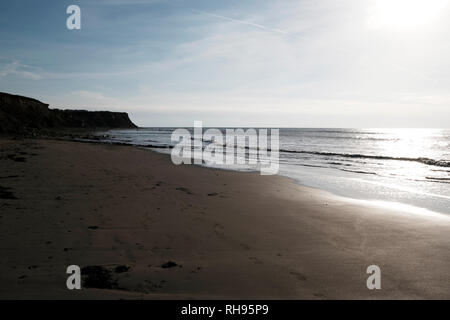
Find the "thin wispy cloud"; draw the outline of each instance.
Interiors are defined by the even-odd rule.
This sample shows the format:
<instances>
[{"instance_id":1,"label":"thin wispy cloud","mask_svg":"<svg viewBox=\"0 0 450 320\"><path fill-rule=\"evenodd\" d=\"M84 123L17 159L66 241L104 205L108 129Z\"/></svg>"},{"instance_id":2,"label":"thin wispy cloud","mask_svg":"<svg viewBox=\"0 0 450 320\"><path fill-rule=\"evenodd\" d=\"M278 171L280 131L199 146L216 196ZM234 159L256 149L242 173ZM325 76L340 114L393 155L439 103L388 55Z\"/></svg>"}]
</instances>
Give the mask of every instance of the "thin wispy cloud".
<instances>
[{"instance_id":1,"label":"thin wispy cloud","mask_svg":"<svg viewBox=\"0 0 450 320\"><path fill-rule=\"evenodd\" d=\"M16 76L27 79L34 80L38 80L43 79L43 76L35 72L31 71L32 68L24 64L22 64L17 61L13 61L13 62L0 63L0 79L5 78L9 76Z\"/></svg>"}]
</instances>

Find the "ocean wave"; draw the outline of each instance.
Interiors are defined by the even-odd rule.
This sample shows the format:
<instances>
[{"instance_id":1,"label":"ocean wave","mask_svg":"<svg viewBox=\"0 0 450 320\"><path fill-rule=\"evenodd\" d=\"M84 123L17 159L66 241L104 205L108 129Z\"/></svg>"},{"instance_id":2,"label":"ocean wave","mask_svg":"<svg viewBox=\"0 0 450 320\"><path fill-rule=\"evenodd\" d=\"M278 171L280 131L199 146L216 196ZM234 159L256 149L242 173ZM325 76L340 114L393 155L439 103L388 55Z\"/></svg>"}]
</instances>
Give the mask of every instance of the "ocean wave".
<instances>
[{"instance_id":1,"label":"ocean wave","mask_svg":"<svg viewBox=\"0 0 450 320\"><path fill-rule=\"evenodd\" d=\"M351 166L351 164L349 164L338 162L327 162L327 164L335 165L344 166Z\"/></svg>"},{"instance_id":2,"label":"ocean wave","mask_svg":"<svg viewBox=\"0 0 450 320\"><path fill-rule=\"evenodd\" d=\"M434 177L425 177L426 179L433 180L446 181L450 182L450 178L446 178Z\"/></svg>"},{"instance_id":3,"label":"ocean wave","mask_svg":"<svg viewBox=\"0 0 450 320\"><path fill-rule=\"evenodd\" d=\"M305 133L327 133L348 134L363 134L372 135L387 134L385 133L373 131L353 131L350 129L337 130L329 129L305 129L300 131L300 132ZM280 129L285 132L294 131L300 130L296 128L287 128L285 129Z\"/></svg>"},{"instance_id":4,"label":"ocean wave","mask_svg":"<svg viewBox=\"0 0 450 320\"><path fill-rule=\"evenodd\" d=\"M332 157L337 157L357 159L371 159L382 160L403 161L416 162L432 166L445 167L450 167L450 161L446 160L437 160L429 158L423 157L414 158L406 157L399 157L370 155L364 154L342 153L329 152L315 151L297 150L279 149L280 154L281 153L306 154L315 155L327 156ZM226 144L220 144L214 141L203 141L204 142L211 143L215 143L222 146L226 148L232 147L236 148L239 146L229 146ZM257 151L261 148L250 148L246 145L243 149L248 150L253 149L251 150ZM267 148L267 151L271 152L271 148Z\"/></svg>"},{"instance_id":5,"label":"ocean wave","mask_svg":"<svg viewBox=\"0 0 450 320\"><path fill-rule=\"evenodd\" d=\"M338 136L310 136L302 135L302 136L298 138L311 138L321 140L319 139L326 140L348 140L369 141L388 141L395 142L401 140L398 138L380 138L372 137L352 136L342 136L344 135Z\"/></svg>"},{"instance_id":6,"label":"ocean wave","mask_svg":"<svg viewBox=\"0 0 450 320\"><path fill-rule=\"evenodd\" d=\"M325 156L330 156L348 158L372 159L383 160L404 161L417 162L428 165L443 167L450 167L450 161L442 160L436 160L428 158L422 157L417 158L401 157L382 156L372 155L358 154L344 153L322 152L316 151L294 150L290 150L280 149L280 152L290 153L307 154L311 154Z\"/></svg>"},{"instance_id":7,"label":"ocean wave","mask_svg":"<svg viewBox=\"0 0 450 320\"><path fill-rule=\"evenodd\" d=\"M449 174L450 176L450 171L449 170L435 169L431 169L431 171L436 172L444 172Z\"/></svg>"},{"instance_id":8,"label":"ocean wave","mask_svg":"<svg viewBox=\"0 0 450 320\"><path fill-rule=\"evenodd\" d=\"M356 159L371 159L382 160L403 161L416 162L431 166L444 167L450 168L450 161L446 160L437 160L429 158L423 157L416 158L404 157L393 157L391 156L358 154L348 153L341 153L329 152L317 151L295 150L280 149L279 152L281 153L304 154L316 155L334 157L338 157ZM140 147L153 148L167 148L171 149L174 146L165 144L158 145L152 144L142 144L132 143L121 141L116 141L108 139L101 142L103 142L126 145L132 145ZM250 149L247 145L244 149L248 150ZM267 151L271 152L272 151L269 147ZM223 147L228 147L225 143ZM260 149L257 147L256 151ZM234 148L238 148L235 145ZM212 141L206 141L209 142L214 142Z\"/></svg>"},{"instance_id":9,"label":"ocean wave","mask_svg":"<svg viewBox=\"0 0 450 320\"><path fill-rule=\"evenodd\" d=\"M374 172L370 172L359 170L352 170L344 169L340 168L339 170L349 172L356 173L365 174L374 175L378 175Z\"/></svg>"}]
</instances>

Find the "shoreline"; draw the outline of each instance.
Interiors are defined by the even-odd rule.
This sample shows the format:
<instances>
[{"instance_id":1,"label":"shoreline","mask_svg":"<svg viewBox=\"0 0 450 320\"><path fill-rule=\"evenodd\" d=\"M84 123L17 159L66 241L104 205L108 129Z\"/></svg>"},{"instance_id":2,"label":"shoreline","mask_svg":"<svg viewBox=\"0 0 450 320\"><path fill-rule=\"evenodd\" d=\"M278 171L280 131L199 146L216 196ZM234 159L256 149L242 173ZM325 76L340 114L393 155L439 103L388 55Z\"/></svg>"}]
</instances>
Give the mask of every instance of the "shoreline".
<instances>
[{"instance_id":1,"label":"shoreline","mask_svg":"<svg viewBox=\"0 0 450 320\"><path fill-rule=\"evenodd\" d=\"M344 201L359 203L372 206L387 207L391 205L396 207L400 210L406 211L410 213L421 214L429 214L431 218L439 216L444 216L443 219L450 219L450 215L447 213L416 205L407 202L393 201L377 199L359 198L361 197L344 195L322 188L308 185L293 177L292 177L278 173L273 176L283 177L302 187L309 188L319 191L324 192L341 199ZM171 146L144 145L140 145L122 142L94 140L76 139L60 139L63 141L71 141L75 142L99 144L135 147L165 155L170 155L160 151L157 151L160 149L171 149ZM192 165L214 170L218 170L259 174L259 170L241 170L234 168L224 168L192 163ZM441 197L438 194L433 196Z\"/></svg>"},{"instance_id":2,"label":"shoreline","mask_svg":"<svg viewBox=\"0 0 450 320\"><path fill-rule=\"evenodd\" d=\"M95 142L83 143L58 140L2 140L2 163L6 169L0 184L19 199L2 200L2 237L5 260L2 265L0 298L133 298L161 299L174 298L213 299L222 298L267 299L393 299L416 298L449 299L450 257L448 252L450 224L392 209L375 207L344 201L331 193L299 185L294 179L280 176L261 176L255 173L216 169L203 166L174 166L167 155L150 150ZM112 275L120 286L110 289L87 288L76 292L65 289L65 265L76 262L81 266L126 265L130 270ZM382 290L367 290L365 268L372 264L379 264L383 273ZM166 269L160 266L171 260L177 265ZM24 243L18 246L18 238Z\"/></svg>"},{"instance_id":3,"label":"shoreline","mask_svg":"<svg viewBox=\"0 0 450 320\"><path fill-rule=\"evenodd\" d=\"M327 186L323 183L318 184L311 181L304 177L298 177L296 172L291 172L282 169L275 175L290 178L299 185L327 192L339 197L351 200L371 202L384 206L389 203L396 207L404 207L401 209L418 213L419 211L428 212L432 215L439 214L448 216L445 203L437 204L431 199L435 198L448 200L450 197L439 194L425 193L412 190L408 190L391 184L385 184L384 187L391 189L396 192L402 191L420 196L425 195L430 199L418 201L412 196L405 199L389 199L389 197L377 195L376 197L370 198L366 195L371 192L366 189L366 193L362 193L352 187L347 185L343 190L339 190L334 187ZM87 143L97 143L109 145L116 145L129 146L152 150L164 154L168 154L167 150L171 150L172 146L166 145L144 144L136 144L129 142L109 140L103 140L106 136L100 137L94 134L90 136L91 132L104 133L108 132L102 129L86 131L90 137L67 138L62 138L62 140L69 141L75 141ZM260 172L257 170L247 169L236 167L231 168L202 164L194 164L202 167L228 171L241 172ZM384 184L358 178L364 184L379 187ZM318 172L319 175L327 175L327 173ZM81 133L75 130L76 135ZM149 128L140 128L144 130Z\"/></svg>"},{"instance_id":4,"label":"shoreline","mask_svg":"<svg viewBox=\"0 0 450 320\"><path fill-rule=\"evenodd\" d=\"M135 144L127 142L108 140L104 140L94 133L104 133L111 129L106 128L80 129L68 128L64 130L51 130L36 139L88 143L95 144L125 146L140 148L166 155L169 154L159 150L168 150L174 148L171 146L164 146L148 144ZM450 218L450 215L442 210L419 205L406 201L395 201L382 199L362 197L355 194L351 195L337 192L331 188L320 186L309 185L292 176L284 175L279 172L274 175L289 179L299 185L308 188L310 188L332 194L333 196L341 198L345 201L353 201L357 203L365 203L369 205L377 205L382 207L386 207L390 204L402 210L417 213L421 211L425 214L426 212L432 216L438 216L443 215ZM210 166L203 164L197 164L193 163L192 165L210 169L237 172L258 173L258 170L240 170L236 168L226 168ZM130 130L149 129L145 127L122 129L125 130ZM4 136L0 135L0 139L11 139L11 136ZM431 196L442 198L443 196L437 194ZM17 139L24 139L19 135ZM371 183L369 180L364 183ZM396 190L399 188L390 187ZM168 127L159 127L163 129ZM446 199L449 197L443 197Z\"/></svg>"}]
</instances>

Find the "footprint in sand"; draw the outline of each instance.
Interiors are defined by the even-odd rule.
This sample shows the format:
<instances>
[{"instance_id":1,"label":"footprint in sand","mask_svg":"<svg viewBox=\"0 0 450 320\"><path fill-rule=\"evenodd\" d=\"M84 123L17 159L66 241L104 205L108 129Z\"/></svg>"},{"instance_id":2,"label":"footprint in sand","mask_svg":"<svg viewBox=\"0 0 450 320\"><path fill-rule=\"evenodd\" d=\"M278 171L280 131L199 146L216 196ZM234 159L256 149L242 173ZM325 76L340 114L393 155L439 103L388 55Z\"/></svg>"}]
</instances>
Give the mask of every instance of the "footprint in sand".
<instances>
[{"instance_id":1,"label":"footprint in sand","mask_svg":"<svg viewBox=\"0 0 450 320\"><path fill-rule=\"evenodd\" d=\"M256 257L249 257L250 260L254 262L252 263L259 264L263 264L263 262Z\"/></svg>"},{"instance_id":2,"label":"footprint in sand","mask_svg":"<svg viewBox=\"0 0 450 320\"><path fill-rule=\"evenodd\" d=\"M302 274L298 272L290 272L291 275L295 276L298 280L302 281L306 281L307 280L305 276Z\"/></svg>"},{"instance_id":3,"label":"footprint in sand","mask_svg":"<svg viewBox=\"0 0 450 320\"><path fill-rule=\"evenodd\" d=\"M321 293L313 293L314 296L320 298L325 298L325 294Z\"/></svg>"},{"instance_id":4,"label":"footprint in sand","mask_svg":"<svg viewBox=\"0 0 450 320\"><path fill-rule=\"evenodd\" d=\"M184 192L190 195L193 193L187 188L183 187L177 187L176 190Z\"/></svg>"}]
</instances>

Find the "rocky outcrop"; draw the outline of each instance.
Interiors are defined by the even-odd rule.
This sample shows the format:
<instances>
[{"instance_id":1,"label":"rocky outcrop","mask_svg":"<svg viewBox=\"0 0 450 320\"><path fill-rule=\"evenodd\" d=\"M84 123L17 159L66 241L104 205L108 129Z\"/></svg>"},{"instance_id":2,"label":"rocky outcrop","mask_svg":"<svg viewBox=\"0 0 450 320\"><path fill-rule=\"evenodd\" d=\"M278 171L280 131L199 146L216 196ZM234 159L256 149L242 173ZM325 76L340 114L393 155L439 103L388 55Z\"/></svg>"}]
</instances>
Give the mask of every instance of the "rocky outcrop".
<instances>
[{"instance_id":1,"label":"rocky outcrop","mask_svg":"<svg viewBox=\"0 0 450 320\"><path fill-rule=\"evenodd\" d=\"M69 110L49 109L48 105L31 98L0 92L0 133L23 133L31 130L48 129L81 128L91 129L102 128L136 128L137 126L131 122L127 113L123 112L94 111L78 110Z\"/></svg>"}]
</instances>

